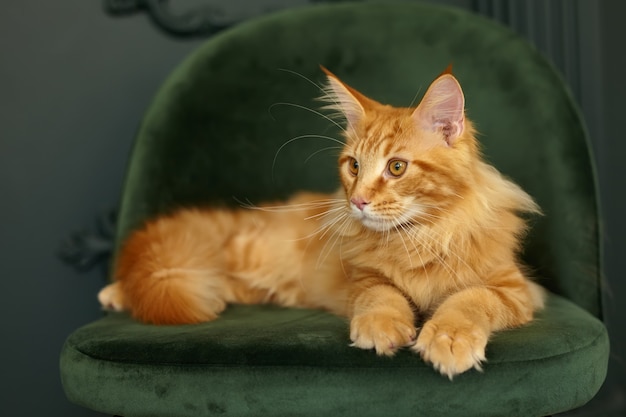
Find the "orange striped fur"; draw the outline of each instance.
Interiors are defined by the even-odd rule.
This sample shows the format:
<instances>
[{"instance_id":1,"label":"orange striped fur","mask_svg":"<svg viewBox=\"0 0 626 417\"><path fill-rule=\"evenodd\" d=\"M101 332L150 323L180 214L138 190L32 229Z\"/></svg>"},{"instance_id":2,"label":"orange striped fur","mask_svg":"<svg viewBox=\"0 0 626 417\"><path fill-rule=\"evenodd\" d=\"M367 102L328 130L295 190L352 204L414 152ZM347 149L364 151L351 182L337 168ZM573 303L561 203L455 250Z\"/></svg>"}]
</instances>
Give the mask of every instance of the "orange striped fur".
<instances>
[{"instance_id":1,"label":"orange striped fur","mask_svg":"<svg viewBox=\"0 0 626 417\"><path fill-rule=\"evenodd\" d=\"M236 210L188 209L155 219L131 235L123 247L116 266L115 281L98 295L103 306L116 310L128 310L140 321L158 324L194 323L216 319L229 303L274 303L286 306L321 308L350 318L350 337L354 346L389 356L408 345L448 378L472 368L480 369L485 357L485 348L491 332L524 325L543 304L543 290L526 277L517 256L526 226L518 214L525 212L539 213L539 209L526 193L481 159L473 125L465 118L463 92L448 68L431 85L417 108L399 108L380 104L341 82L337 77L323 68L329 78L326 93L327 107L339 111L346 118L345 145L338 162L342 186L335 194L300 193L285 203ZM424 322L418 334L415 324Z\"/></svg>"}]
</instances>

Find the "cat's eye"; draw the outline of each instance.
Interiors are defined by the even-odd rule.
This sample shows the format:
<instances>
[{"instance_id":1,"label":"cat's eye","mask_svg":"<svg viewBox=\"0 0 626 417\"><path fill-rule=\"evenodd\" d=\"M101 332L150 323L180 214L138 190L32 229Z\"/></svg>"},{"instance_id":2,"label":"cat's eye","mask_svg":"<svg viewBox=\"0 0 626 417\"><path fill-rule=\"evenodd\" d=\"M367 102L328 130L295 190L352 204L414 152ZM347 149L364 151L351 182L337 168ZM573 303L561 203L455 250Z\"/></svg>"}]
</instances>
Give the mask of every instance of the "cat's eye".
<instances>
[{"instance_id":1,"label":"cat's eye","mask_svg":"<svg viewBox=\"0 0 626 417\"><path fill-rule=\"evenodd\" d=\"M389 161L388 167L388 171L392 176L397 177L401 176L405 172L407 167L407 163L406 161L394 159L394 160Z\"/></svg>"},{"instance_id":2,"label":"cat's eye","mask_svg":"<svg viewBox=\"0 0 626 417\"><path fill-rule=\"evenodd\" d=\"M351 174L356 176L358 174L359 170L359 164L357 160L353 158L350 158L348 161L348 167Z\"/></svg>"}]
</instances>

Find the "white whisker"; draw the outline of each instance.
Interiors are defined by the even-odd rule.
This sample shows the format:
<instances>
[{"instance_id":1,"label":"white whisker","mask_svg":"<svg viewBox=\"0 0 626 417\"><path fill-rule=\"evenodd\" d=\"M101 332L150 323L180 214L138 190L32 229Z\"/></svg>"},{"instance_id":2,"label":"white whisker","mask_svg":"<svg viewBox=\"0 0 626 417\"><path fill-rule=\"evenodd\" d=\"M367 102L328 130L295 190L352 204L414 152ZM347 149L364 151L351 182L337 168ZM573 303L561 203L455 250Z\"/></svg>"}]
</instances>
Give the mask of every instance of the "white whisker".
<instances>
[{"instance_id":1,"label":"white whisker","mask_svg":"<svg viewBox=\"0 0 626 417\"><path fill-rule=\"evenodd\" d=\"M244 203L236 199L245 209L255 210L269 212L279 212L300 211L312 209L320 208L333 205L345 201L342 199L338 199L318 200L310 202L294 204L290 204L271 206L258 206L251 203Z\"/></svg>"},{"instance_id":2,"label":"white whisker","mask_svg":"<svg viewBox=\"0 0 626 417\"><path fill-rule=\"evenodd\" d=\"M302 105L297 104L293 103L283 102L279 102L271 105L268 110L271 114L273 107L281 105L294 107L308 111L321 117L329 121L343 131L345 131L344 127L330 117L320 112Z\"/></svg>"},{"instance_id":3,"label":"white whisker","mask_svg":"<svg viewBox=\"0 0 626 417\"><path fill-rule=\"evenodd\" d=\"M422 86L420 86L415 94L408 107L413 107L422 88Z\"/></svg>"},{"instance_id":4,"label":"white whisker","mask_svg":"<svg viewBox=\"0 0 626 417\"><path fill-rule=\"evenodd\" d=\"M346 208L342 207L335 207L324 212L313 215L306 217L305 216L305 220L308 220L320 217L324 217L329 215L332 214L337 211L343 210Z\"/></svg>"},{"instance_id":5,"label":"white whisker","mask_svg":"<svg viewBox=\"0 0 626 417\"><path fill-rule=\"evenodd\" d=\"M324 93L324 91L323 86L319 85L307 77L302 74L295 71L284 68L278 68L279 71L281 71L289 73L297 76L303 79L314 86L318 89L323 93Z\"/></svg>"},{"instance_id":6,"label":"white whisker","mask_svg":"<svg viewBox=\"0 0 626 417\"><path fill-rule=\"evenodd\" d=\"M401 240L407 254L409 261L410 268L412 269L413 267L412 257L410 252L407 246L403 236L398 227L402 227L401 223L397 224L394 224L393 226Z\"/></svg>"},{"instance_id":7,"label":"white whisker","mask_svg":"<svg viewBox=\"0 0 626 417\"><path fill-rule=\"evenodd\" d=\"M333 232L326 241L318 257L316 267L318 267L324 263L334 248L337 242L337 239L341 236L340 232L349 220L349 213L344 213L340 215L324 233L324 234L332 228ZM340 221L343 222L337 227L334 226ZM328 246L330 243L330 247Z\"/></svg>"},{"instance_id":8,"label":"white whisker","mask_svg":"<svg viewBox=\"0 0 626 417\"><path fill-rule=\"evenodd\" d=\"M335 138L328 136L316 134L308 134L304 135L301 135L290 139L281 145L276 152L273 159L272 164L272 175L273 175L277 159L280 153L284 147L297 140L304 139L312 139L310 138L330 140L337 143L343 146L344 144L343 142Z\"/></svg>"},{"instance_id":9,"label":"white whisker","mask_svg":"<svg viewBox=\"0 0 626 417\"><path fill-rule=\"evenodd\" d=\"M338 149L340 150L344 148L342 147L325 147L314 152L306 158L304 162L305 164L314 156L322 152L331 150Z\"/></svg>"}]
</instances>

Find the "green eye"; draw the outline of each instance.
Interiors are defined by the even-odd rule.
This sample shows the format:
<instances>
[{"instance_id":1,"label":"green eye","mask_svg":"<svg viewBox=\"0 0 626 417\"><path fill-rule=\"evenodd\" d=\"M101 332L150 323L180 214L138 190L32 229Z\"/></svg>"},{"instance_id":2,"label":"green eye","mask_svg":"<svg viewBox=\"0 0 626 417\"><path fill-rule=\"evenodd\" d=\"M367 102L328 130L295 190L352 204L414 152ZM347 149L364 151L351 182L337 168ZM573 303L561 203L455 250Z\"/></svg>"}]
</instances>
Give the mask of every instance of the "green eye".
<instances>
[{"instance_id":1,"label":"green eye","mask_svg":"<svg viewBox=\"0 0 626 417\"><path fill-rule=\"evenodd\" d=\"M406 170L407 166L407 162L400 160L391 160L388 165L388 171L392 176L397 177L401 176Z\"/></svg>"},{"instance_id":2,"label":"green eye","mask_svg":"<svg viewBox=\"0 0 626 417\"><path fill-rule=\"evenodd\" d=\"M348 161L348 167L351 174L356 176L358 174L359 170L359 164L357 160L353 158L350 158Z\"/></svg>"}]
</instances>

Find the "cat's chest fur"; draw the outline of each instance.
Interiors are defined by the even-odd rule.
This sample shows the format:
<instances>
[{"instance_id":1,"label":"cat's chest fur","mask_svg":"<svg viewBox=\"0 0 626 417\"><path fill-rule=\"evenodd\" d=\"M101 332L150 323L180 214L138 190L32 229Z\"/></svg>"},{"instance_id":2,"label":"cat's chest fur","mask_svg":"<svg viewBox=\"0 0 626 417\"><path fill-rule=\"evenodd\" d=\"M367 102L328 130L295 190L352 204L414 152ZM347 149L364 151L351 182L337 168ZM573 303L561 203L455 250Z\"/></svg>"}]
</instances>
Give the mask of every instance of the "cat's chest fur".
<instances>
[{"instance_id":1,"label":"cat's chest fur","mask_svg":"<svg viewBox=\"0 0 626 417\"><path fill-rule=\"evenodd\" d=\"M388 282L398 288L421 311L428 311L435 307L447 296L451 293L455 285L455 273L451 268L445 255L438 253L438 248L430 246L425 242L419 243L406 236L395 233L377 233L353 239L344 250L342 258L349 263L356 273L360 271L370 271L380 277L384 277Z\"/></svg>"}]
</instances>

